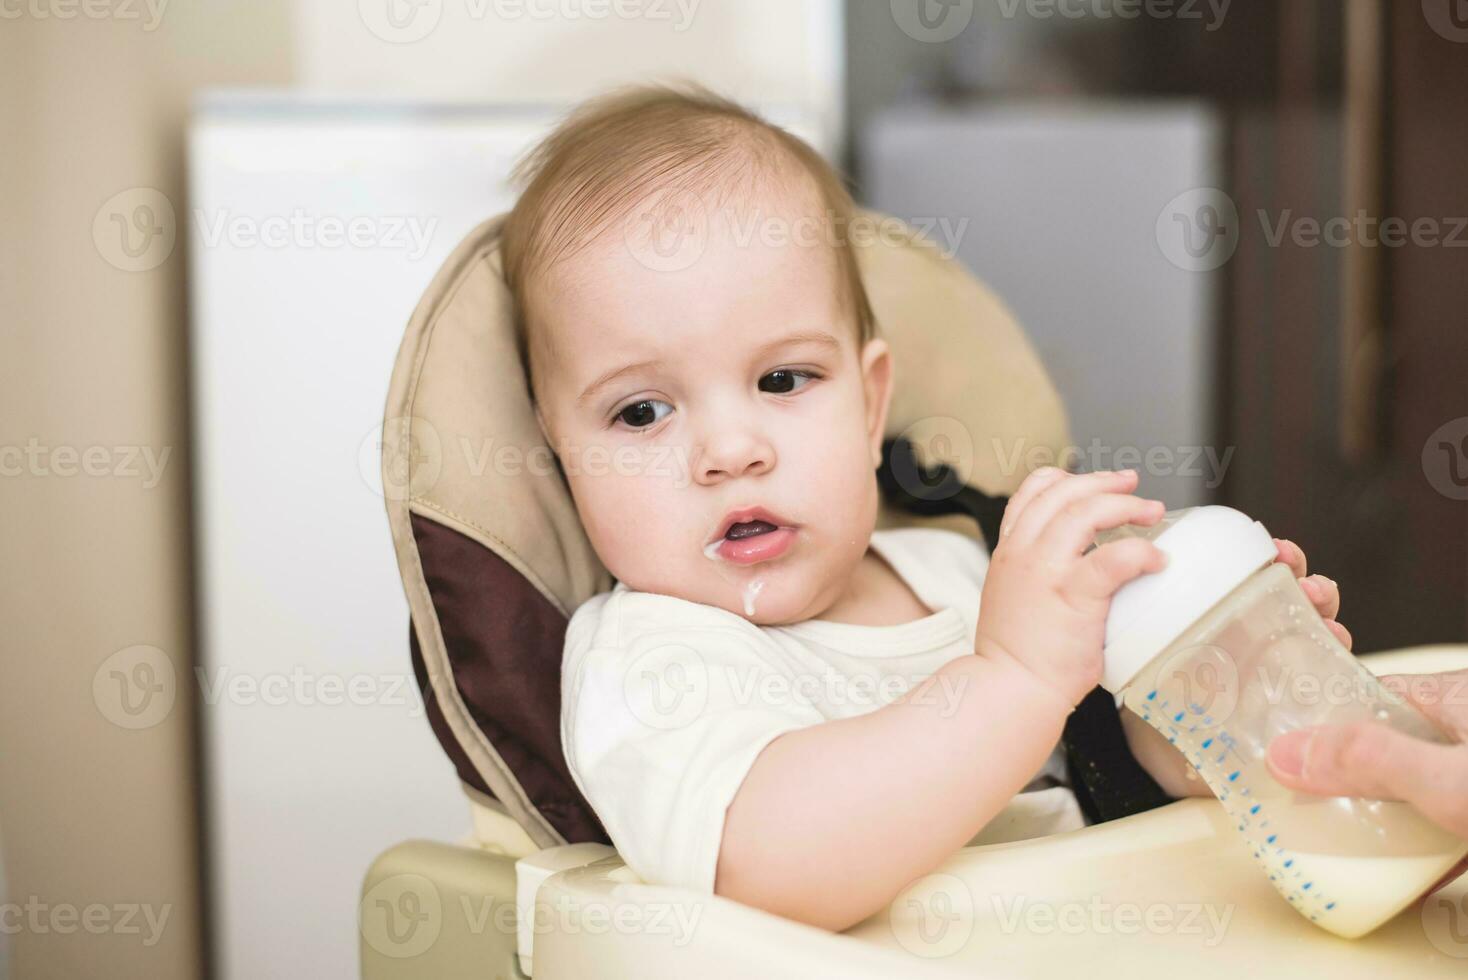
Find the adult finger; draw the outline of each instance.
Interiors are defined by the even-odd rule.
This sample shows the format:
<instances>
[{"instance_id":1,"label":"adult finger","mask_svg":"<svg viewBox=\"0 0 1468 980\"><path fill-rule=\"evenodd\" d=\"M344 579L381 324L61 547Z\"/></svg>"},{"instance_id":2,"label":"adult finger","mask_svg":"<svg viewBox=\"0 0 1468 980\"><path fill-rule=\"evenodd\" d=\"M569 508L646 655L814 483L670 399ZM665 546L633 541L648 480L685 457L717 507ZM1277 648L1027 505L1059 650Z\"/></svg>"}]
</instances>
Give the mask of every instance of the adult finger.
<instances>
[{"instance_id":1,"label":"adult finger","mask_svg":"<svg viewBox=\"0 0 1468 980\"><path fill-rule=\"evenodd\" d=\"M1019 516L1009 536L1016 542L1027 544L1034 541L1059 511L1074 500L1104 492L1129 492L1135 488L1138 478L1135 470L1119 471L1104 471L1075 475L1046 487L1029 502Z\"/></svg>"},{"instance_id":2,"label":"adult finger","mask_svg":"<svg viewBox=\"0 0 1468 980\"><path fill-rule=\"evenodd\" d=\"M1040 534L1035 546L1044 554L1057 560L1079 556L1090 546L1099 531L1130 523L1151 525L1160 520L1166 508L1162 502L1120 493L1100 493L1073 500L1063 508Z\"/></svg>"},{"instance_id":3,"label":"adult finger","mask_svg":"<svg viewBox=\"0 0 1468 980\"><path fill-rule=\"evenodd\" d=\"M1341 624L1333 619L1324 621L1327 628L1331 630L1338 640L1348 651L1352 649L1353 643L1353 638L1349 631Z\"/></svg>"},{"instance_id":4,"label":"adult finger","mask_svg":"<svg viewBox=\"0 0 1468 980\"><path fill-rule=\"evenodd\" d=\"M1333 619L1338 615L1340 607L1340 593L1337 583L1321 574L1299 579L1300 587L1322 618L1328 620Z\"/></svg>"},{"instance_id":5,"label":"adult finger","mask_svg":"<svg viewBox=\"0 0 1468 980\"><path fill-rule=\"evenodd\" d=\"M1289 565L1293 571L1297 579L1303 579L1308 575L1307 559L1302 549L1290 540L1275 538L1274 542L1277 550L1277 560L1282 561Z\"/></svg>"},{"instance_id":6,"label":"adult finger","mask_svg":"<svg viewBox=\"0 0 1468 980\"><path fill-rule=\"evenodd\" d=\"M1387 726L1373 723L1359 723L1347 725L1327 725L1291 732L1273 740L1266 755L1268 768L1277 781L1290 789L1323 796L1345 796L1408 801L1441 827L1461 836L1468 836L1468 746L1442 745L1414 739Z\"/></svg>"},{"instance_id":7,"label":"adult finger","mask_svg":"<svg viewBox=\"0 0 1468 980\"><path fill-rule=\"evenodd\" d=\"M1404 699L1441 728L1462 740L1468 740L1468 669L1451 672L1437 673L1384 675L1378 679L1383 686Z\"/></svg>"}]
</instances>

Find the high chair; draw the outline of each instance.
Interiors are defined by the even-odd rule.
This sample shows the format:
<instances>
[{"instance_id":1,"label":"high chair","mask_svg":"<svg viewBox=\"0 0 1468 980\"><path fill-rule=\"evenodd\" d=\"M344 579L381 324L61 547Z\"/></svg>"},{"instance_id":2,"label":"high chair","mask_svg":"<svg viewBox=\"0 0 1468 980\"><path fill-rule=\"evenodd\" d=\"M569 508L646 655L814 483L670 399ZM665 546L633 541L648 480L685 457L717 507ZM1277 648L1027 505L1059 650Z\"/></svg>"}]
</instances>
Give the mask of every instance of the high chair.
<instances>
[{"instance_id":1,"label":"high chair","mask_svg":"<svg viewBox=\"0 0 1468 980\"><path fill-rule=\"evenodd\" d=\"M837 935L717 897L643 882L622 862L568 772L559 741L559 668L566 621L580 603L614 584L589 544L560 471L535 421L513 337L510 298L500 270L497 217L476 228L445 262L411 318L393 371L383 430L383 479L392 534L411 613L410 652L432 728L456 768L469 804L471 831L462 843L408 841L387 849L368 870L359 905L363 978L569 978L930 977L1109 975L1183 965L1193 977L1310 971L1341 977L1393 975L1462 977L1468 969L1468 879L1461 880L1364 939L1348 943L1318 929L1293 912L1265 881L1211 799L1170 800L1129 756L1111 696L1097 689L1070 717L1064 739L1070 779L1089 826L1055 834L1056 788L1021 795L943 866L913 883L883 911ZM1029 342L1002 304L960 266L911 234L881 236L857 249L879 329L894 351L895 388L887 425L879 527L926 524L993 541L1005 501L1032 468L1055 460L1069 439L1061 400ZM1468 666L1468 647L1444 647L1364 658L1374 670L1409 671Z\"/></svg>"}]
</instances>

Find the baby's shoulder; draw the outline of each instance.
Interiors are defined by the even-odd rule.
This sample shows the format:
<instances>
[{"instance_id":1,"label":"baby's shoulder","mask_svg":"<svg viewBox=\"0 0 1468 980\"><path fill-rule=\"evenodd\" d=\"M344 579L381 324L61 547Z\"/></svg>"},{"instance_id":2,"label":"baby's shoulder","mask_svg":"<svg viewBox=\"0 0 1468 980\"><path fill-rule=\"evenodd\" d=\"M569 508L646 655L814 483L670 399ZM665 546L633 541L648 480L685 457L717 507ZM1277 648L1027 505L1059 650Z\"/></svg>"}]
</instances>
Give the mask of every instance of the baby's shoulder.
<instances>
[{"instance_id":1,"label":"baby's shoulder","mask_svg":"<svg viewBox=\"0 0 1468 980\"><path fill-rule=\"evenodd\" d=\"M989 563L989 551L982 541L969 535L946 528L917 526L885 529L872 532L874 539L880 535L886 551L899 553L928 569L974 581L982 580Z\"/></svg>"}]
</instances>

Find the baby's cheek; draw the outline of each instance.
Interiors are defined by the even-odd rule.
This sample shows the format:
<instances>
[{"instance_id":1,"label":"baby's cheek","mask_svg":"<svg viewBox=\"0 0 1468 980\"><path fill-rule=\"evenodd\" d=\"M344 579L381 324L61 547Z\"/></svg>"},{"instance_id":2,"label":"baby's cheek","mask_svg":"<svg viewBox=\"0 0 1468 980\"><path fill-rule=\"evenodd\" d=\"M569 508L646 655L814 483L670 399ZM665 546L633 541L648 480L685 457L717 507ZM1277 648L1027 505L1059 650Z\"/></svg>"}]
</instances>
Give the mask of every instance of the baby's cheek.
<instances>
[{"instance_id":1,"label":"baby's cheek","mask_svg":"<svg viewBox=\"0 0 1468 980\"><path fill-rule=\"evenodd\" d=\"M696 545L686 527L685 503L680 506L679 491L667 481L640 475L605 474L601 476L583 478L577 493L578 507L589 536L602 560L618 579L633 587L646 587L661 580L680 552ZM681 494L686 501L688 490Z\"/></svg>"}]
</instances>

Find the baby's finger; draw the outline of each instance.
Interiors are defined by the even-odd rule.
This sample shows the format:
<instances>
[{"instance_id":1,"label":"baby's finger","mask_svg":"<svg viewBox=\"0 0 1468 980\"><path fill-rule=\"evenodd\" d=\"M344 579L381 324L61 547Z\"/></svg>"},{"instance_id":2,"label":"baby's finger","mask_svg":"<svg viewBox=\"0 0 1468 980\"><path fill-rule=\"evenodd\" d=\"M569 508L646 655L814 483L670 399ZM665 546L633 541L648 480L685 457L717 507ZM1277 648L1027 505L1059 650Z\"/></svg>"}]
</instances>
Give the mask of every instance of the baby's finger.
<instances>
[{"instance_id":1,"label":"baby's finger","mask_svg":"<svg viewBox=\"0 0 1468 980\"><path fill-rule=\"evenodd\" d=\"M1099 493L1094 496L1081 498L1066 505L1039 536L1035 546L1044 554L1057 560L1078 557L1092 544L1098 531L1130 523L1145 525L1155 524L1166 510L1162 502L1120 493Z\"/></svg>"},{"instance_id":2,"label":"baby's finger","mask_svg":"<svg viewBox=\"0 0 1468 980\"><path fill-rule=\"evenodd\" d=\"M1338 615L1340 607L1340 595L1337 583L1321 574L1300 579L1300 585L1302 590L1323 619L1332 620Z\"/></svg>"},{"instance_id":3,"label":"baby's finger","mask_svg":"<svg viewBox=\"0 0 1468 980\"><path fill-rule=\"evenodd\" d=\"M1306 556L1299 546L1288 540L1275 538L1274 541L1276 545L1279 560L1288 564L1294 572L1296 578L1304 579L1308 573Z\"/></svg>"},{"instance_id":4,"label":"baby's finger","mask_svg":"<svg viewBox=\"0 0 1468 980\"><path fill-rule=\"evenodd\" d=\"M1141 538L1126 538L1102 545L1075 564L1070 574L1062 587L1075 597L1094 600L1108 600L1121 586L1143 574L1160 571L1166 566L1166 554L1152 542Z\"/></svg>"},{"instance_id":5,"label":"baby's finger","mask_svg":"<svg viewBox=\"0 0 1468 980\"><path fill-rule=\"evenodd\" d=\"M1004 515L1001 521L1000 537L1004 538L1009 536L1016 521L1029 502L1045 489L1057 482L1071 476L1065 470L1054 466L1047 466L1036 470L1028 475L1007 503Z\"/></svg>"},{"instance_id":6,"label":"baby's finger","mask_svg":"<svg viewBox=\"0 0 1468 980\"><path fill-rule=\"evenodd\" d=\"M1135 489L1138 477L1134 470L1119 471L1101 471L1073 476L1068 479L1054 483L1043 490L1029 503L1018 517L1011 533L1011 538L1017 543L1027 544L1036 540L1059 512L1073 501L1103 492L1128 492Z\"/></svg>"}]
</instances>

